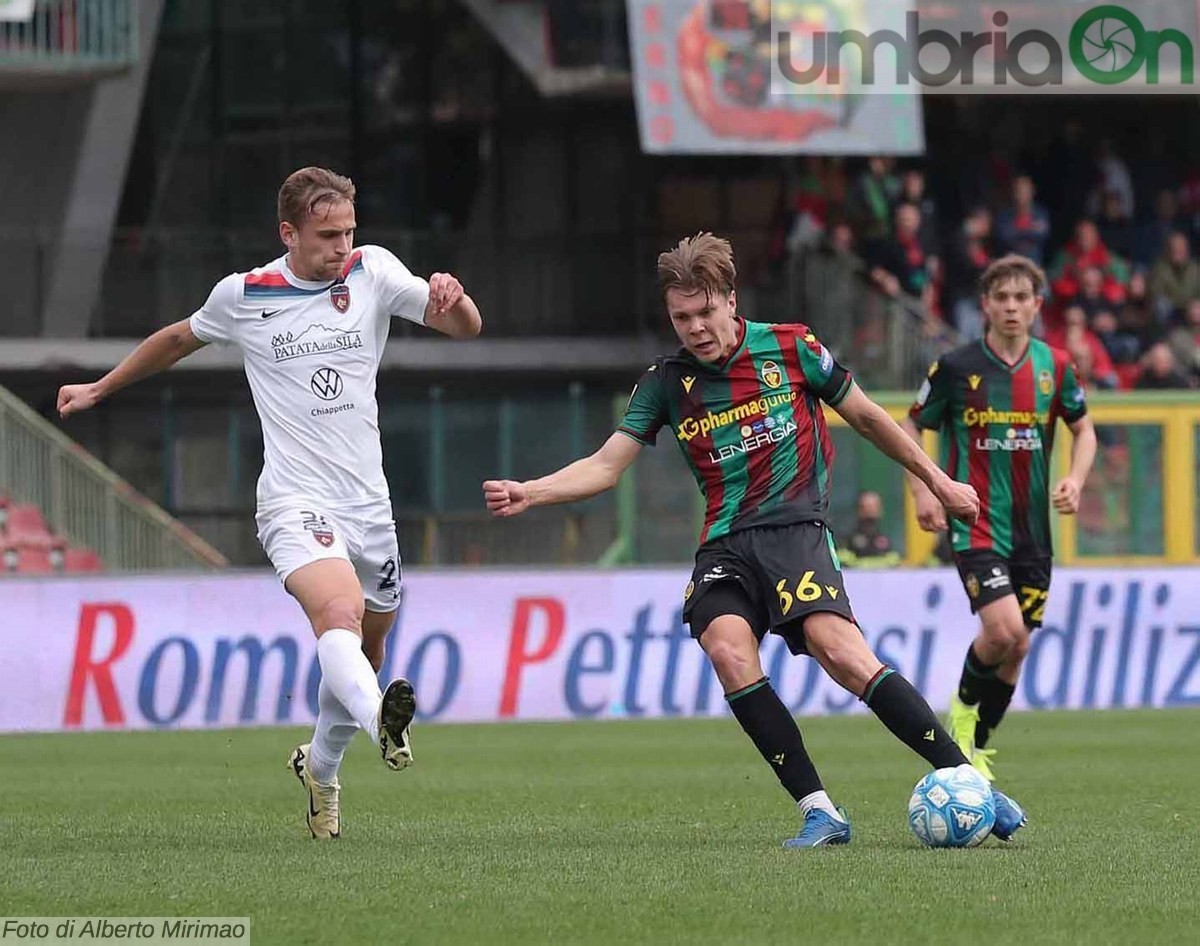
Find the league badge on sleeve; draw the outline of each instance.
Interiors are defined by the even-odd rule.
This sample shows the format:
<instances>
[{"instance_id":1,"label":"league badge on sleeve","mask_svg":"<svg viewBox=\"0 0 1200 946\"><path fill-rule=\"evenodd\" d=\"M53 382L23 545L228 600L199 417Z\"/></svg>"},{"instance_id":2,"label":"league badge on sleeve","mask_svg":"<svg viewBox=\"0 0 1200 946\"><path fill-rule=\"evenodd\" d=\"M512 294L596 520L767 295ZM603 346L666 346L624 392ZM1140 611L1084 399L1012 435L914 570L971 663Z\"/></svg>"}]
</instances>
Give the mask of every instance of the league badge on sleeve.
<instances>
[{"instance_id":1,"label":"league badge on sleeve","mask_svg":"<svg viewBox=\"0 0 1200 946\"><path fill-rule=\"evenodd\" d=\"M330 300L335 309L341 314L345 314L348 310L351 303L351 299L349 287L343 283L339 282L330 288Z\"/></svg>"}]
</instances>

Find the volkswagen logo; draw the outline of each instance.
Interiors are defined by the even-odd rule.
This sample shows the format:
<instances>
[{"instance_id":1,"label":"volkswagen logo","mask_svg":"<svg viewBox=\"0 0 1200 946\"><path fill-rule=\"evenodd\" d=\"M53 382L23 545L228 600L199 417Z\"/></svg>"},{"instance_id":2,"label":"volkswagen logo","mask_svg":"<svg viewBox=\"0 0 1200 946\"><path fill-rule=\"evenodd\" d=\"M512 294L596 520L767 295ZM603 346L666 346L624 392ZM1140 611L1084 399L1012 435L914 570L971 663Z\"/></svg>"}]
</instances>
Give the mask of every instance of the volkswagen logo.
<instances>
[{"instance_id":1,"label":"volkswagen logo","mask_svg":"<svg viewBox=\"0 0 1200 946\"><path fill-rule=\"evenodd\" d=\"M343 389L343 382L339 373L332 368L322 367L315 371L310 382L311 389L316 396L326 401L332 401L341 396Z\"/></svg>"}]
</instances>

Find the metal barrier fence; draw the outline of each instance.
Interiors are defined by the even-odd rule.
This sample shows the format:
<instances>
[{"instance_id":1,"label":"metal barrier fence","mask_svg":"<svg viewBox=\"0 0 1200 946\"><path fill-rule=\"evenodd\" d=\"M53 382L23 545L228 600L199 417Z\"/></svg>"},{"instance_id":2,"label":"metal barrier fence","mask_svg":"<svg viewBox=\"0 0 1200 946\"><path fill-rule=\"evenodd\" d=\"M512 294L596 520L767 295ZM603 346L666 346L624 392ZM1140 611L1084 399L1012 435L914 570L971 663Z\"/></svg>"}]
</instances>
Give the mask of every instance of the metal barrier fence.
<instances>
[{"instance_id":1,"label":"metal barrier fence","mask_svg":"<svg viewBox=\"0 0 1200 946\"><path fill-rule=\"evenodd\" d=\"M225 557L144 497L49 424L4 388L0 388L0 485L19 501L37 504L54 528L75 544L84 545L99 553L109 570L191 569L227 566Z\"/></svg>"},{"instance_id":2,"label":"metal barrier fence","mask_svg":"<svg viewBox=\"0 0 1200 946\"><path fill-rule=\"evenodd\" d=\"M438 400L390 391L381 401L381 428L404 561L414 565L509 565L682 562L691 557L702 518L698 492L670 439L644 451L615 491L576 505L542 508L512 520L491 520L483 508L479 482L488 477L528 478L542 475L594 450L609 435L629 393L613 385L490 394L461 392ZM1101 449L1077 517L1052 516L1058 561L1077 564L1188 563L1200 555L1200 505L1194 496L1200 477L1200 394L1094 394L1090 411L1098 429ZM163 504L242 564L262 564L253 524L254 484L262 443L250 407L192 415L186 402L175 400L151 432L146 404L108 404L105 425L77 427L83 442L105 455L88 430L109 429L134 481L153 496L164 482L174 484ZM104 491L76 469L76 450L64 439L51 454L17 427L9 401L0 397L0 484L28 483L24 497L41 504L53 521L77 540L95 546L116 567L148 567L148 559L190 564L197 559L144 551L162 540L149 525L118 527L112 509L141 508L127 486ZM883 531L907 563L921 566L932 559L934 538L918 529L899 469L829 413L837 455L829 521L837 537L853 531L857 494L866 488L880 493L884 503ZM912 392L875 395L897 417L903 416L913 396ZM1055 476L1065 475L1071 439L1065 432L1056 439Z\"/></svg>"},{"instance_id":3,"label":"metal barrier fence","mask_svg":"<svg viewBox=\"0 0 1200 946\"><path fill-rule=\"evenodd\" d=\"M107 72L126 68L136 60L138 51L137 21L131 0L38 0L32 19L22 22L0 22L0 73L38 73Z\"/></svg>"},{"instance_id":4,"label":"metal barrier fence","mask_svg":"<svg viewBox=\"0 0 1200 946\"><path fill-rule=\"evenodd\" d=\"M870 281L865 263L857 256L820 247L802 250L790 258L786 282L788 301L783 311L803 314L803 320L811 326L825 344L871 389L904 390L920 385L932 360L961 342L955 329L926 315L919 301L903 295L887 296Z\"/></svg>"}]
</instances>

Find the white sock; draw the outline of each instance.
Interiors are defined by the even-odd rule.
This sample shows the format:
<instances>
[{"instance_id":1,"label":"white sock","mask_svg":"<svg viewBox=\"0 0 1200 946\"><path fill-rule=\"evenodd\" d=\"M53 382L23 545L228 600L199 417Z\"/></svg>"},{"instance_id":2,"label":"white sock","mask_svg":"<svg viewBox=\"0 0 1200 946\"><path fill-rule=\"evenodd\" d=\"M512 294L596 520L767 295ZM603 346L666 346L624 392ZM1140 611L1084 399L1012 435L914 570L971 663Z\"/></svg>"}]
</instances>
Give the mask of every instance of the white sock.
<instances>
[{"instance_id":1,"label":"white sock","mask_svg":"<svg viewBox=\"0 0 1200 946\"><path fill-rule=\"evenodd\" d=\"M363 730L367 732L372 742L379 742L378 717L382 696L374 670L363 651L360 638L349 630L337 628L325 631L318 640L317 651L323 679L333 697L339 702Z\"/></svg>"},{"instance_id":2,"label":"white sock","mask_svg":"<svg viewBox=\"0 0 1200 946\"><path fill-rule=\"evenodd\" d=\"M811 811L817 809L824 811L837 821L844 824L844 820L824 790L819 790L808 795L798 801L798 805L805 816Z\"/></svg>"},{"instance_id":3,"label":"white sock","mask_svg":"<svg viewBox=\"0 0 1200 946\"><path fill-rule=\"evenodd\" d=\"M346 749L360 728L354 718L335 697L323 678L318 691L319 714L311 743L307 766L316 782L327 785L335 781Z\"/></svg>"}]
</instances>

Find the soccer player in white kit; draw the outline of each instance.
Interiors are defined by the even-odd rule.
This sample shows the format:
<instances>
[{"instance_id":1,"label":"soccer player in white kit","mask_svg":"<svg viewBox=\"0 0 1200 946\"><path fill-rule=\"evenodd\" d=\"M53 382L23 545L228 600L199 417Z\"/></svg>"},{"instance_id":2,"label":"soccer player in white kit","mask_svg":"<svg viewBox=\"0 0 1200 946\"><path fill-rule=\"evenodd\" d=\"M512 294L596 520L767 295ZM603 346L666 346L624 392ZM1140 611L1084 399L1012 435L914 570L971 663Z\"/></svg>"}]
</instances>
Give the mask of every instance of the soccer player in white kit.
<instances>
[{"instance_id":1,"label":"soccer player in white kit","mask_svg":"<svg viewBox=\"0 0 1200 946\"><path fill-rule=\"evenodd\" d=\"M155 332L99 381L61 387L56 404L62 418L89 408L121 388L167 368L210 342L239 347L264 436L264 467L257 486L257 535L287 591L298 600L314 628L321 671L318 718L312 741L294 749L288 764L308 790L307 823L314 838L338 838L340 831L338 770L347 746L359 728L378 741L387 767L398 771L412 762L409 727L417 706L413 689L406 679L393 680L382 694L376 677L401 593L401 567L379 436L376 379L392 316L405 318L459 339L475 337L481 329L480 312L454 276L435 272L428 281L414 275L390 252L379 246L353 247L356 224L353 182L327 169L308 167L290 174L278 193L279 235L288 252L249 273L233 273L216 284L204 305L190 317Z\"/></svg>"}]
</instances>

